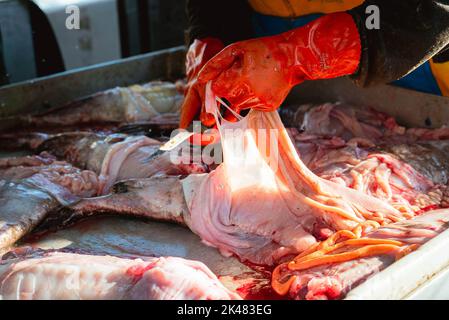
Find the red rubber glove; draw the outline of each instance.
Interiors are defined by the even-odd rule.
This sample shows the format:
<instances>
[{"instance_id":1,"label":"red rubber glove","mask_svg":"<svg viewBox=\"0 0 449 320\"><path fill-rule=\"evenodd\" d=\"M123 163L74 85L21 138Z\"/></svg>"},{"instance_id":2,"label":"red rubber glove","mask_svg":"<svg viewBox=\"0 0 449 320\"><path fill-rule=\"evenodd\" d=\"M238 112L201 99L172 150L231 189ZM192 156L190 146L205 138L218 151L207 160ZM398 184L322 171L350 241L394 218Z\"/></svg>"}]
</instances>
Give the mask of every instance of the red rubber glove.
<instances>
[{"instance_id":1,"label":"red rubber glove","mask_svg":"<svg viewBox=\"0 0 449 320\"><path fill-rule=\"evenodd\" d=\"M268 111L277 109L282 103L293 86L307 80L333 78L354 73L357 69L360 61L361 47L359 32L352 17L346 13L332 13L324 16L302 27L274 36L255 39L235 43L225 48L205 65L199 75L198 82L203 85L209 81L213 81L212 88L215 94L228 100L233 108L238 112L243 109L252 108Z\"/></svg>"},{"instance_id":2,"label":"red rubber glove","mask_svg":"<svg viewBox=\"0 0 449 320\"><path fill-rule=\"evenodd\" d=\"M185 93L185 99L181 108L180 128L187 128L199 113L203 106L205 86L197 83L197 77L202 67L216 54L224 48L223 44L219 39L213 38L205 38L200 40L195 40L190 46L186 56L186 64L187 86Z\"/></svg>"}]
</instances>

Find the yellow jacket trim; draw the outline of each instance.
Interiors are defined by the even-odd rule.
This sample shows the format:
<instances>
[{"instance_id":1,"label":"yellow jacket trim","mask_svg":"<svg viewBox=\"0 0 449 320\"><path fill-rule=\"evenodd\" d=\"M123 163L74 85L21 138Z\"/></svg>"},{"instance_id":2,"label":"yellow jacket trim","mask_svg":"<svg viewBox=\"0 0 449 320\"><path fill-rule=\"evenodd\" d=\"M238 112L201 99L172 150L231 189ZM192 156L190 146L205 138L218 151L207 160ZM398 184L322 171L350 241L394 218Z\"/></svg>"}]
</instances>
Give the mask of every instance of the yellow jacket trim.
<instances>
[{"instance_id":1,"label":"yellow jacket trim","mask_svg":"<svg viewBox=\"0 0 449 320\"><path fill-rule=\"evenodd\" d=\"M428 62L430 62L430 66L433 74L435 78L443 96L448 96L449 98L449 62L441 63L436 63L432 61L432 59Z\"/></svg>"},{"instance_id":2,"label":"yellow jacket trim","mask_svg":"<svg viewBox=\"0 0 449 320\"><path fill-rule=\"evenodd\" d=\"M248 0L253 10L261 14L287 18L295 18L314 13L323 13L323 14L349 10L364 3L364 0Z\"/></svg>"}]
</instances>

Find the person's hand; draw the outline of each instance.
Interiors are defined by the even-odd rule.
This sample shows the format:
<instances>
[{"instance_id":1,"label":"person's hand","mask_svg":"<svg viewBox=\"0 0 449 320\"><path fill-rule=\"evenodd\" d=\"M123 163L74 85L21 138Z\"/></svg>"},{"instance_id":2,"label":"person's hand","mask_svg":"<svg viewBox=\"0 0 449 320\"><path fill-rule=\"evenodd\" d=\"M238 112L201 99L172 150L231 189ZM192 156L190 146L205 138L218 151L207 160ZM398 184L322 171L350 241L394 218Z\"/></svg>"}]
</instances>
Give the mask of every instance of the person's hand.
<instances>
[{"instance_id":1,"label":"person's hand","mask_svg":"<svg viewBox=\"0 0 449 320\"><path fill-rule=\"evenodd\" d=\"M186 67L187 83L185 93L185 99L181 108L180 128L186 129L195 118L200 115L201 109L204 109L204 96L205 86L202 84L198 84L197 79L199 73L204 64L212 58L216 54L224 48L223 44L219 39L213 38L205 38L200 40L198 39L193 42L189 48L186 57ZM208 115L203 112L202 114L207 118L202 121L207 122Z\"/></svg>"},{"instance_id":2,"label":"person's hand","mask_svg":"<svg viewBox=\"0 0 449 320\"><path fill-rule=\"evenodd\" d=\"M237 112L244 109L251 108L267 111L275 110L280 106L293 86L306 80L325 79L352 74L357 70L360 60L361 48L359 32L352 17L346 13L334 13L322 17L304 26L279 35L234 43L223 50L208 62L202 69L198 77L198 82L201 86L212 80L212 89L216 95L227 100Z\"/></svg>"}]
</instances>

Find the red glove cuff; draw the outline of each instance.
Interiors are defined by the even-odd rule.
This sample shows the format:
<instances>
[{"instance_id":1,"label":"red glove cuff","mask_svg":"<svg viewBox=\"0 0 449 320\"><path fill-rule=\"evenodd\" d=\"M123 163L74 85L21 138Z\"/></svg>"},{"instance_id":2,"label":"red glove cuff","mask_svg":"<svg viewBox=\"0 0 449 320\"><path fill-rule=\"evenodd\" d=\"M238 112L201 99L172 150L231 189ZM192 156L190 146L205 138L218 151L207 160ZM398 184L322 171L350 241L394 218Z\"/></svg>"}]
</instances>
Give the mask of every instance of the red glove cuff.
<instances>
[{"instance_id":1,"label":"red glove cuff","mask_svg":"<svg viewBox=\"0 0 449 320\"><path fill-rule=\"evenodd\" d=\"M359 32L355 22L350 14L343 12L339 12L326 15L310 23L305 26L279 35L287 41L295 43L293 57L293 68L299 69L298 72L305 80L326 79L352 74L356 72L360 63L361 53L361 42Z\"/></svg>"},{"instance_id":2,"label":"red glove cuff","mask_svg":"<svg viewBox=\"0 0 449 320\"><path fill-rule=\"evenodd\" d=\"M187 80L190 81L197 76L199 72L206 62L208 61L220 51L225 47L222 41L216 38L209 37L207 38L199 39L195 39L193 43L190 46L186 56L186 70Z\"/></svg>"}]
</instances>

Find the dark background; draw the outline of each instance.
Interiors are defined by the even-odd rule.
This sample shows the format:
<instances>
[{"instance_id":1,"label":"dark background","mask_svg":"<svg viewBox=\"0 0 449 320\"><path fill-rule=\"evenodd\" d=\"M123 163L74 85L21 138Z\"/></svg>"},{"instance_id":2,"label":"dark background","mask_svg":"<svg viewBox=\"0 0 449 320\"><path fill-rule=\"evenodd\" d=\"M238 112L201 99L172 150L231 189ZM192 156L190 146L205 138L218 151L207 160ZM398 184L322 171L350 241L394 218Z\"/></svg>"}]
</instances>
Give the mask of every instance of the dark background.
<instances>
[{"instance_id":1,"label":"dark background","mask_svg":"<svg viewBox=\"0 0 449 320\"><path fill-rule=\"evenodd\" d=\"M30 0L0 0L0 86L37 77L41 77L66 71L61 52L60 44L57 40L49 20L39 7ZM185 10L185 0L116 0L116 8L119 21L119 31L121 58L124 58L166 48L183 45L185 41L184 33L187 26L187 20ZM5 37L2 38L2 18L11 21L25 25L30 25L32 32L32 40L28 46L30 53L29 65L20 65L20 69L37 70L32 76L22 77L18 80L13 81L13 77L7 70L5 60ZM7 6L11 7L12 2L17 9L17 20L14 10L12 15L1 14L3 6L5 14ZM107 17L96 17L92 19L102 19L101 23L107 23ZM26 41L17 36L17 41ZM24 19L23 11L28 18ZM83 23L80 28L83 29Z\"/></svg>"},{"instance_id":2,"label":"dark background","mask_svg":"<svg viewBox=\"0 0 449 320\"><path fill-rule=\"evenodd\" d=\"M177 46L184 43L184 31L187 25L187 21L185 11L185 0L118 0L118 6L120 23L122 46L122 55L125 57L131 55Z\"/></svg>"}]
</instances>

